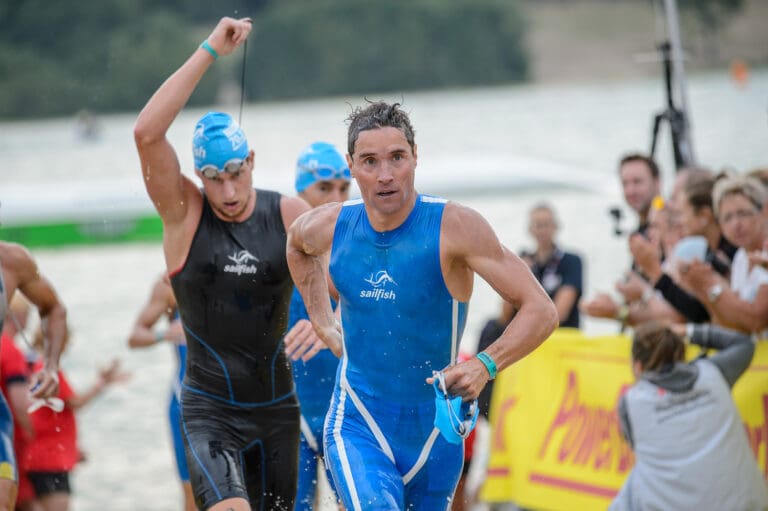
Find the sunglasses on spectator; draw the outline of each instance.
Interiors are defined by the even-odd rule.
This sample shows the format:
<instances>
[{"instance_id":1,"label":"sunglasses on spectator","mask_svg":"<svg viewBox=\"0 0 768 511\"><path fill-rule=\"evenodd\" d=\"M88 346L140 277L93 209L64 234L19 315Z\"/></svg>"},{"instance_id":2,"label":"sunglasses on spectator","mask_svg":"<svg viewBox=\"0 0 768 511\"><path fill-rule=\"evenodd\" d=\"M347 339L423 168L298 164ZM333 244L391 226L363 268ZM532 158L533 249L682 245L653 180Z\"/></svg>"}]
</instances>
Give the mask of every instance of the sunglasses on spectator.
<instances>
[{"instance_id":1,"label":"sunglasses on spectator","mask_svg":"<svg viewBox=\"0 0 768 511\"><path fill-rule=\"evenodd\" d=\"M201 174L206 178L211 179L215 179L220 173L225 172L231 174L235 174L239 172L245 162L246 161L237 157L226 162L223 169L221 169L212 164L205 164L200 170Z\"/></svg>"}]
</instances>

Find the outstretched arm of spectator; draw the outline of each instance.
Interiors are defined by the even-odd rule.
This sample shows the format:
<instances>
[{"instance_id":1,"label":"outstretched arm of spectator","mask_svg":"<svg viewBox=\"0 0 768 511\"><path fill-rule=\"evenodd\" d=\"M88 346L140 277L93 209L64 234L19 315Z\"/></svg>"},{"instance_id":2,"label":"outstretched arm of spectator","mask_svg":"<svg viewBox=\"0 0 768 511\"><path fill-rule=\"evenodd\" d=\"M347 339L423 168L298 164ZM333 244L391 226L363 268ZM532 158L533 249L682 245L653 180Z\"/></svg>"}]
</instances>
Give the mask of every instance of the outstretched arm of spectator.
<instances>
[{"instance_id":1,"label":"outstretched arm of spectator","mask_svg":"<svg viewBox=\"0 0 768 511\"><path fill-rule=\"evenodd\" d=\"M120 365L119 360L114 359L109 365L99 370L97 378L93 385L85 392L81 394L74 394L65 401L67 406L75 410L77 410L85 406L104 391L108 386L114 383L125 382L130 378L130 374L125 372L120 371Z\"/></svg>"},{"instance_id":2,"label":"outstretched arm of spectator","mask_svg":"<svg viewBox=\"0 0 768 511\"><path fill-rule=\"evenodd\" d=\"M746 334L714 325L699 325L690 324L673 326L673 330L685 337L692 343L707 349L714 349L719 351L708 359L717 366L730 386L732 387L738 379L748 368L754 355L755 346L750 336Z\"/></svg>"}]
</instances>

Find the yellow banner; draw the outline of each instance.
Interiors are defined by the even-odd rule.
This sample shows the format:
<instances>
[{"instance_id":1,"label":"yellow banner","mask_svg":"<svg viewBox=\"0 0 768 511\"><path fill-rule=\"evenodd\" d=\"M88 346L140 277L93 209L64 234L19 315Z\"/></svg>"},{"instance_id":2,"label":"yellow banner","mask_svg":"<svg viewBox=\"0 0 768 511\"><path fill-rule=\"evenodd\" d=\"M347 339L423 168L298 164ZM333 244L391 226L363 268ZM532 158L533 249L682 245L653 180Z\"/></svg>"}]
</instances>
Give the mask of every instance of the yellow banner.
<instances>
[{"instance_id":1,"label":"yellow banner","mask_svg":"<svg viewBox=\"0 0 768 511\"><path fill-rule=\"evenodd\" d=\"M630 339L625 336L586 337L577 330L561 328L535 352L498 376L495 385L490 417L492 426L491 450L487 478L482 493L483 500L494 502L516 502L519 506L557 511L605 509L621 487L633 464L633 454L621 435L616 409L619 398L634 381L630 366ZM761 469L768 475L768 342L760 342L751 366L734 387L733 394ZM690 347L690 357L698 355L698 348Z\"/></svg>"}]
</instances>

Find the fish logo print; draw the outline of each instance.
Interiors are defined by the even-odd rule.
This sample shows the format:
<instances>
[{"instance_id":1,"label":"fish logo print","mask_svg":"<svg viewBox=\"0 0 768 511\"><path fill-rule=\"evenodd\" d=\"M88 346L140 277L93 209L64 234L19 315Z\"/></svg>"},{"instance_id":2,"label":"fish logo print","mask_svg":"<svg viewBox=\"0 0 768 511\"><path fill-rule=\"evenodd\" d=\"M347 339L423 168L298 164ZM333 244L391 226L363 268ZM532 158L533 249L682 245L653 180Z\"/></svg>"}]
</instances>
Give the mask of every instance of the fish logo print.
<instances>
[{"instance_id":1,"label":"fish logo print","mask_svg":"<svg viewBox=\"0 0 768 511\"><path fill-rule=\"evenodd\" d=\"M376 273L373 273L367 278L362 279L369 284L372 288L360 290L360 298L369 299L378 302L381 300L395 301L396 297L396 291L390 286L389 290L386 285L391 284L397 286L397 282L390 276L386 270L383 270Z\"/></svg>"},{"instance_id":2,"label":"fish logo print","mask_svg":"<svg viewBox=\"0 0 768 511\"><path fill-rule=\"evenodd\" d=\"M249 252L246 250L242 250L237 252L233 255L227 257L231 260L236 264L245 264L250 261L258 262L259 260Z\"/></svg>"},{"instance_id":3,"label":"fish logo print","mask_svg":"<svg viewBox=\"0 0 768 511\"><path fill-rule=\"evenodd\" d=\"M227 257L235 264L227 264L224 268L224 272L237 274L238 276L244 274L255 274L258 270L256 264L248 264L251 263L258 263L259 259L246 250L242 250Z\"/></svg>"},{"instance_id":4,"label":"fish logo print","mask_svg":"<svg viewBox=\"0 0 768 511\"><path fill-rule=\"evenodd\" d=\"M394 279L388 274L386 270L383 270L376 273L375 275L372 273L369 278L365 279L364 280L376 288L381 287L388 283L392 284L397 285Z\"/></svg>"}]
</instances>

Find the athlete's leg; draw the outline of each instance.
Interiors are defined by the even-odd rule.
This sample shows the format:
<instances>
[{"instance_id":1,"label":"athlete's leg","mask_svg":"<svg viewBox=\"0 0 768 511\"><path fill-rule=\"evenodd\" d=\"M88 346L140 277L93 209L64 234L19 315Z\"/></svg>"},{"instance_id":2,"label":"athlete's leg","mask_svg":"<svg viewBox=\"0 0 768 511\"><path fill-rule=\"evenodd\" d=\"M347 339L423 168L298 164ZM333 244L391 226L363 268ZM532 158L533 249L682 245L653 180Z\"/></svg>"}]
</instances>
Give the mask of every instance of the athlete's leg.
<instances>
[{"instance_id":1,"label":"athlete's leg","mask_svg":"<svg viewBox=\"0 0 768 511\"><path fill-rule=\"evenodd\" d=\"M463 464L463 445L450 444L439 435L431 449L427 461L414 477L405 486L405 509L409 511L429 511L450 509L453 497L461 472Z\"/></svg>"},{"instance_id":2,"label":"athlete's leg","mask_svg":"<svg viewBox=\"0 0 768 511\"><path fill-rule=\"evenodd\" d=\"M463 472L461 475L455 490L452 504L451 511L464 511L468 509L470 504L468 496L465 493L466 477L466 473Z\"/></svg>"},{"instance_id":3,"label":"athlete's leg","mask_svg":"<svg viewBox=\"0 0 768 511\"><path fill-rule=\"evenodd\" d=\"M0 511L14 511L17 492L17 486L16 482L10 479L0 478Z\"/></svg>"},{"instance_id":4,"label":"athlete's leg","mask_svg":"<svg viewBox=\"0 0 768 511\"><path fill-rule=\"evenodd\" d=\"M203 509L216 509L215 504L232 499L241 499L248 503L248 493L242 475L241 460L238 449L222 434L217 434L214 427L208 428L194 420L185 421L185 438L187 446L187 455L190 462L190 479L198 508ZM236 505L233 509L242 509Z\"/></svg>"},{"instance_id":5,"label":"athlete's leg","mask_svg":"<svg viewBox=\"0 0 768 511\"><path fill-rule=\"evenodd\" d=\"M401 475L389 453L385 453L380 444L350 399L346 391L337 389L333 397L326 421L324 432L325 455L338 496L348 511L367 510L402 510L404 502L404 488Z\"/></svg>"},{"instance_id":6,"label":"athlete's leg","mask_svg":"<svg viewBox=\"0 0 768 511\"><path fill-rule=\"evenodd\" d=\"M253 511L247 500L240 498L232 498L230 499L226 499L217 503L210 507L206 508L207 511Z\"/></svg>"},{"instance_id":7,"label":"athlete's leg","mask_svg":"<svg viewBox=\"0 0 768 511\"><path fill-rule=\"evenodd\" d=\"M300 431L298 402L294 398L278 405L271 406L267 409L253 409L252 414L252 422L258 421L258 437L253 439L240 453L244 472L243 476L254 510L293 511L297 488Z\"/></svg>"},{"instance_id":8,"label":"athlete's leg","mask_svg":"<svg viewBox=\"0 0 768 511\"><path fill-rule=\"evenodd\" d=\"M394 464L381 449L373 437L361 435L354 436L347 430L327 439L326 451L334 484L345 508L349 510L378 510L387 511L403 509L404 490L401 476Z\"/></svg>"},{"instance_id":9,"label":"athlete's leg","mask_svg":"<svg viewBox=\"0 0 768 511\"><path fill-rule=\"evenodd\" d=\"M326 458L325 452L323 456L320 459L320 463L322 467L327 481L330 488L331 494L328 498L322 501L327 505L335 505L332 509L339 509L343 511L343 506L341 506L341 501L338 495L333 479L330 469L329 464L325 462Z\"/></svg>"},{"instance_id":10,"label":"athlete's leg","mask_svg":"<svg viewBox=\"0 0 768 511\"><path fill-rule=\"evenodd\" d=\"M171 392L171 397L169 405L169 423L172 443L177 470L181 482L184 511L197 511L197 506L195 505L194 496L191 485L189 481L189 472L186 457L183 437L181 431L181 416L180 405L175 392Z\"/></svg>"},{"instance_id":11,"label":"athlete's leg","mask_svg":"<svg viewBox=\"0 0 768 511\"><path fill-rule=\"evenodd\" d=\"M241 499L248 504L248 493L242 475L240 449L242 440L237 430L244 421L240 411L201 396L182 394L182 430L189 467L190 478L196 503L199 509L221 509L213 506L225 501ZM250 508L243 508L242 503L232 502L230 507L237 510Z\"/></svg>"},{"instance_id":12,"label":"athlete's leg","mask_svg":"<svg viewBox=\"0 0 768 511\"><path fill-rule=\"evenodd\" d=\"M302 433L299 451L299 468L296 501L294 511L312 511L314 503L317 486L317 454L309 445L309 444Z\"/></svg>"},{"instance_id":13,"label":"athlete's leg","mask_svg":"<svg viewBox=\"0 0 768 511\"><path fill-rule=\"evenodd\" d=\"M192 489L191 483L189 481L181 482L183 498L184 506L184 511L199 511L195 503L194 493Z\"/></svg>"}]
</instances>

